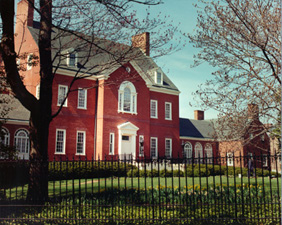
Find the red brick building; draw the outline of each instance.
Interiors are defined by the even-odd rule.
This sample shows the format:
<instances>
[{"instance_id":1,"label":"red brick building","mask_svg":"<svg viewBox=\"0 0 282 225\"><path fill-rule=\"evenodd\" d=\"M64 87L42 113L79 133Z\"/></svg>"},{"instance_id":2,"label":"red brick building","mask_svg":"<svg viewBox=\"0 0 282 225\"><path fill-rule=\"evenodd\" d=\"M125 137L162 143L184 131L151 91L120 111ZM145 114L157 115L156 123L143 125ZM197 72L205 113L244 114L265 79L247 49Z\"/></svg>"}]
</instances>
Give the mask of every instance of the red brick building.
<instances>
[{"instance_id":1,"label":"red brick building","mask_svg":"<svg viewBox=\"0 0 282 225\"><path fill-rule=\"evenodd\" d=\"M129 57L117 62L112 60L109 55L96 49L92 57L88 57L85 51L85 43L71 35L66 35L57 29L53 28L53 36L60 37L52 42L53 47L52 56L56 57L53 64L55 76L52 88L53 92L52 111L55 115L61 107L60 113L52 120L49 130L49 159L72 158L104 159L105 157L134 158L180 157L189 158L207 157L208 163L212 163L211 157L235 152L225 142L215 138L214 120L204 120L204 111L195 111L195 120L179 118L179 92L177 88L150 56L150 37L148 32L133 37L131 46L115 44L106 40L98 40L103 47L116 54L132 48ZM15 48L19 56L18 63L23 80L28 90L38 98L40 89L38 41L38 22L33 21L33 8L29 6L27 0L23 0L18 3L15 31ZM12 105L16 111L10 113L7 118L7 122L2 128L4 135L3 141L8 145L15 145L19 152L19 157L27 159L29 155L28 128L29 112L24 109L16 99ZM245 155L251 152L259 152L256 148L240 144L242 140L236 139L236 144L241 146L239 152ZM268 136L264 135L264 145L269 145ZM72 85L73 77L79 78Z\"/></svg>"}]
</instances>

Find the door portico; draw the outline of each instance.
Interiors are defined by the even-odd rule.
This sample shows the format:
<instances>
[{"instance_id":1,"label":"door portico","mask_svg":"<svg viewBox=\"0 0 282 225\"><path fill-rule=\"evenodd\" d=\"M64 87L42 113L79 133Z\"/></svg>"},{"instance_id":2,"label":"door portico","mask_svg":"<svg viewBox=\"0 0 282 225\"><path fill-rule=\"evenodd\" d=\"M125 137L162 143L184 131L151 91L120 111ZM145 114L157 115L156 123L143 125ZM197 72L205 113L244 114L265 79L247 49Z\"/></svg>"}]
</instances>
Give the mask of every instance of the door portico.
<instances>
[{"instance_id":1,"label":"door portico","mask_svg":"<svg viewBox=\"0 0 282 225\"><path fill-rule=\"evenodd\" d=\"M117 126L119 131L118 144L118 153L121 159L124 159L126 156L126 159L131 159L132 156L133 160L136 156L136 140L137 132L139 129L139 128L130 122L126 122Z\"/></svg>"}]
</instances>

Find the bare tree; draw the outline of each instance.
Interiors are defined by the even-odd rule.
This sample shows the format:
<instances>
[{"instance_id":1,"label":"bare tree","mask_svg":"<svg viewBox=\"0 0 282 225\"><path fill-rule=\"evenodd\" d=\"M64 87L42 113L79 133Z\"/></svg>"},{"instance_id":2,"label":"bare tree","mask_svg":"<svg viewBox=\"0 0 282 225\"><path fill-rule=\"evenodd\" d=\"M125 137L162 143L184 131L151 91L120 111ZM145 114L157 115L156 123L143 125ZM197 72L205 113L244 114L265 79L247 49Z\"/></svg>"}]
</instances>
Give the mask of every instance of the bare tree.
<instances>
[{"instance_id":1,"label":"bare tree","mask_svg":"<svg viewBox=\"0 0 282 225\"><path fill-rule=\"evenodd\" d=\"M0 11L2 22L2 36L0 50L3 59L7 81L16 97L31 113L30 122L30 133L31 145L30 158L31 162L28 200L34 202L42 202L48 198L48 185L46 177L48 170L47 165L41 162L46 162L48 155L48 139L49 125L53 118L59 114L65 100L61 104L58 111L52 113L52 84L57 71L64 68L66 59L70 53L79 53L78 57L77 68L72 80L69 84L69 92L77 90L71 89L75 81L92 76L97 78L102 77L105 72L121 66L131 60L137 60L144 55L142 51L135 48L136 46L130 44L130 36L146 31L152 31L151 50L158 49L163 46L168 46L160 51L156 51L156 56L165 54L176 48L166 45L177 29L159 19L150 19L148 13L143 20L139 20L135 11L131 8L131 4L157 5L162 3L158 0L119 0L115 1L101 0L74 1L64 0L40 0L37 8L37 3L32 0L27 0L38 14L38 28L30 30L38 45L39 52L33 54L40 58L39 65L40 73L36 75L40 77L40 98L38 99L26 88L20 76L17 66L17 58L26 53L21 51L21 44L15 50L14 15L14 1L6 0L0 0ZM31 21L22 21L23 25ZM163 29L161 34L158 29Z\"/></svg>"},{"instance_id":2,"label":"bare tree","mask_svg":"<svg viewBox=\"0 0 282 225\"><path fill-rule=\"evenodd\" d=\"M197 28L194 34L189 35L190 42L194 44L195 47L200 48L200 52L195 56L194 66L206 62L215 67L216 71L212 74L212 78L198 88L200 89L195 93L195 97L199 100L199 105L205 108L211 108L218 111L222 126L228 124L232 125L232 133L238 133L243 136L249 123L245 122L248 121L247 104L258 104L260 117L264 123L273 124L273 126L264 126L264 132L280 126L278 118L281 113L280 97L281 93L281 23L280 19L281 15L280 1L274 0L227 0L211 1L199 0L198 9L198 17ZM226 135L226 139L231 138Z\"/></svg>"}]
</instances>

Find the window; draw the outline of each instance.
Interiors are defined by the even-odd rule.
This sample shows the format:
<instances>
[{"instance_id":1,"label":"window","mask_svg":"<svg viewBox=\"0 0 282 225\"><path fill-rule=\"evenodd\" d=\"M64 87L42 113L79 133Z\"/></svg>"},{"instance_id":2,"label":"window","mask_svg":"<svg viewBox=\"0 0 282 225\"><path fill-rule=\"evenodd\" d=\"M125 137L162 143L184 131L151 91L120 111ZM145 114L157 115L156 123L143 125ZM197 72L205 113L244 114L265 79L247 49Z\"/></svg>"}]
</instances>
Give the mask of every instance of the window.
<instances>
[{"instance_id":1,"label":"window","mask_svg":"<svg viewBox=\"0 0 282 225\"><path fill-rule=\"evenodd\" d=\"M57 129L56 132L56 149L55 153L60 154L65 154L65 149L66 135L66 131L62 129Z\"/></svg>"},{"instance_id":2,"label":"window","mask_svg":"<svg viewBox=\"0 0 282 225\"><path fill-rule=\"evenodd\" d=\"M267 167L268 165L268 159L267 154L263 154L262 157L263 155L263 167Z\"/></svg>"},{"instance_id":3,"label":"window","mask_svg":"<svg viewBox=\"0 0 282 225\"><path fill-rule=\"evenodd\" d=\"M70 67L75 67L77 63L77 54L72 52L73 53L68 53L67 60L67 65Z\"/></svg>"},{"instance_id":4,"label":"window","mask_svg":"<svg viewBox=\"0 0 282 225\"><path fill-rule=\"evenodd\" d=\"M170 139L166 138L165 141L165 157L166 157L170 158L172 155L172 139Z\"/></svg>"},{"instance_id":5,"label":"window","mask_svg":"<svg viewBox=\"0 0 282 225\"><path fill-rule=\"evenodd\" d=\"M162 72L158 71L156 71L155 74L155 83L160 84L162 85L163 83L163 76Z\"/></svg>"},{"instance_id":6,"label":"window","mask_svg":"<svg viewBox=\"0 0 282 225\"><path fill-rule=\"evenodd\" d=\"M192 144L190 142L186 142L184 146L184 153L183 157L187 159L191 159L192 157Z\"/></svg>"},{"instance_id":7,"label":"window","mask_svg":"<svg viewBox=\"0 0 282 225\"><path fill-rule=\"evenodd\" d=\"M250 139L253 139L253 133L250 133L249 135Z\"/></svg>"},{"instance_id":8,"label":"window","mask_svg":"<svg viewBox=\"0 0 282 225\"><path fill-rule=\"evenodd\" d=\"M129 136L127 136L123 135L122 138L123 141L129 141Z\"/></svg>"},{"instance_id":9,"label":"window","mask_svg":"<svg viewBox=\"0 0 282 225\"><path fill-rule=\"evenodd\" d=\"M157 100L151 100L150 108L150 112L151 118L157 118L158 117L157 104Z\"/></svg>"},{"instance_id":10,"label":"window","mask_svg":"<svg viewBox=\"0 0 282 225\"><path fill-rule=\"evenodd\" d=\"M0 139L0 143L1 143L5 146L9 146L10 139L10 135L8 129L7 129L3 127L1 129Z\"/></svg>"},{"instance_id":11,"label":"window","mask_svg":"<svg viewBox=\"0 0 282 225\"><path fill-rule=\"evenodd\" d=\"M28 132L26 130L22 129L21 129L17 131L15 135L15 144L16 150L20 153L28 153L29 151L29 141Z\"/></svg>"},{"instance_id":12,"label":"window","mask_svg":"<svg viewBox=\"0 0 282 225\"><path fill-rule=\"evenodd\" d=\"M144 137L145 136L141 135L139 137L139 156L142 156L140 157L144 156Z\"/></svg>"},{"instance_id":13,"label":"window","mask_svg":"<svg viewBox=\"0 0 282 225\"><path fill-rule=\"evenodd\" d=\"M172 119L171 110L171 103L170 102L166 102L165 105L165 119L167 120L171 120Z\"/></svg>"},{"instance_id":14,"label":"window","mask_svg":"<svg viewBox=\"0 0 282 225\"><path fill-rule=\"evenodd\" d=\"M59 85L58 88L58 106L60 106L63 102L64 101L64 102L63 106L66 107L67 107L67 99L64 98L66 98L68 90L68 86L63 85ZM65 101L63 100L65 99Z\"/></svg>"},{"instance_id":15,"label":"window","mask_svg":"<svg viewBox=\"0 0 282 225\"><path fill-rule=\"evenodd\" d=\"M227 166L233 166L233 153L227 153Z\"/></svg>"},{"instance_id":16,"label":"window","mask_svg":"<svg viewBox=\"0 0 282 225\"><path fill-rule=\"evenodd\" d=\"M207 159L207 163L212 164L213 160L212 158L213 156L212 145L208 143L208 144L205 145L205 158Z\"/></svg>"},{"instance_id":17,"label":"window","mask_svg":"<svg viewBox=\"0 0 282 225\"><path fill-rule=\"evenodd\" d=\"M119 97L118 108L118 112L124 112L128 113L137 114L137 95L136 90L134 86L131 82L125 81L120 85L119 92Z\"/></svg>"},{"instance_id":18,"label":"window","mask_svg":"<svg viewBox=\"0 0 282 225\"><path fill-rule=\"evenodd\" d=\"M39 83L36 87L36 98L39 99L40 97L40 85Z\"/></svg>"},{"instance_id":19,"label":"window","mask_svg":"<svg viewBox=\"0 0 282 225\"><path fill-rule=\"evenodd\" d=\"M109 144L109 154L112 155L114 154L114 133L110 133Z\"/></svg>"},{"instance_id":20,"label":"window","mask_svg":"<svg viewBox=\"0 0 282 225\"><path fill-rule=\"evenodd\" d=\"M151 158L157 158L157 138L153 137L151 137L150 150L151 154Z\"/></svg>"},{"instance_id":21,"label":"window","mask_svg":"<svg viewBox=\"0 0 282 225\"><path fill-rule=\"evenodd\" d=\"M195 160L196 163L202 163L203 159L203 148L202 146L198 141L195 145L195 159L196 159L200 158L199 162L198 160Z\"/></svg>"},{"instance_id":22,"label":"window","mask_svg":"<svg viewBox=\"0 0 282 225\"><path fill-rule=\"evenodd\" d=\"M29 54L27 58L27 70L31 70L33 62L33 54Z\"/></svg>"},{"instance_id":23,"label":"window","mask_svg":"<svg viewBox=\"0 0 282 225\"><path fill-rule=\"evenodd\" d=\"M260 137L262 142L266 141L265 140L264 134L263 133Z\"/></svg>"},{"instance_id":24,"label":"window","mask_svg":"<svg viewBox=\"0 0 282 225\"><path fill-rule=\"evenodd\" d=\"M78 108L82 109L86 109L87 107L87 90L85 89L78 89Z\"/></svg>"},{"instance_id":25,"label":"window","mask_svg":"<svg viewBox=\"0 0 282 225\"><path fill-rule=\"evenodd\" d=\"M85 137L86 139L85 131L77 131L77 149L76 154L79 155L85 155Z\"/></svg>"}]
</instances>

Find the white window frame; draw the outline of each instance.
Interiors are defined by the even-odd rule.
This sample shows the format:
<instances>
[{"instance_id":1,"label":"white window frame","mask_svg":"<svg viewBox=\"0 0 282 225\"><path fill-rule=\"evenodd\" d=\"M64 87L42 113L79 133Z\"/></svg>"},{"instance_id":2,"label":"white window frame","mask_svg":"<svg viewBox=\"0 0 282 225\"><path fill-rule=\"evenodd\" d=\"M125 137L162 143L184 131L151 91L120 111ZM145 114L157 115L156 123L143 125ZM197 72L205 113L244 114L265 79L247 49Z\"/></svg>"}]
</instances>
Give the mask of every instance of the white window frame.
<instances>
[{"instance_id":1,"label":"white window frame","mask_svg":"<svg viewBox=\"0 0 282 225\"><path fill-rule=\"evenodd\" d=\"M77 108L80 109L87 109L87 89L79 88L78 91L78 104ZM83 99L81 98L80 97L80 92L83 91L84 91L85 94ZM80 99L82 99L83 103L84 103L84 106L80 106Z\"/></svg>"},{"instance_id":2,"label":"white window frame","mask_svg":"<svg viewBox=\"0 0 282 225\"><path fill-rule=\"evenodd\" d=\"M132 83L128 81L124 81L120 86L118 93L118 113L124 113L137 114L137 95L135 87ZM127 87L130 91L130 111L124 110L124 91Z\"/></svg>"},{"instance_id":3,"label":"white window frame","mask_svg":"<svg viewBox=\"0 0 282 225\"><path fill-rule=\"evenodd\" d=\"M65 97L66 98L64 104L62 105L63 107L67 107L67 101L68 103L67 99L68 100L66 97L68 92L68 86L64 85L58 85L58 95L57 106L61 106L62 103L64 99ZM65 95L66 96L62 97L63 99L61 99L60 89L61 88L65 88ZM61 103L60 100L62 101Z\"/></svg>"},{"instance_id":4,"label":"white window frame","mask_svg":"<svg viewBox=\"0 0 282 225\"><path fill-rule=\"evenodd\" d=\"M158 101L156 100L151 100L150 103L150 118L152 118L157 119L158 117ZM153 114L153 106L155 106L155 114Z\"/></svg>"},{"instance_id":5,"label":"white window frame","mask_svg":"<svg viewBox=\"0 0 282 225\"><path fill-rule=\"evenodd\" d=\"M115 133L110 133L109 138L109 155L114 155L114 151L115 141Z\"/></svg>"},{"instance_id":6,"label":"white window frame","mask_svg":"<svg viewBox=\"0 0 282 225\"><path fill-rule=\"evenodd\" d=\"M56 140L55 145L55 154L65 154L66 142L66 130L64 129L56 129L56 138L55 142ZM58 146L57 143L58 145L58 132L63 132L63 143L62 141L63 145L62 148L62 152L58 152L57 150Z\"/></svg>"},{"instance_id":7,"label":"white window frame","mask_svg":"<svg viewBox=\"0 0 282 225\"><path fill-rule=\"evenodd\" d=\"M76 67L77 65L77 53L73 52L68 52L67 55L67 66L70 67ZM74 65L71 65L70 63L70 59L71 57L69 56L74 55L75 59Z\"/></svg>"},{"instance_id":8,"label":"white window frame","mask_svg":"<svg viewBox=\"0 0 282 225\"><path fill-rule=\"evenodd\" d=\"M39 99L40 97L40 85L39 83L36 87L36 98Z\"/></svg>"},{"instance_id":9,"label":"white window frame","mask_svg":"<svg viewBox=\"0 0 282 225\"><path fill-rule=\"evenodd\" d=\"M172 157L172 139L170 138L165 138L165 157L170 158ZM167 143L169 143L169 146L167 146ZM167 155L167 154L169 150L169 155Z\"/></svg>"},{"instance_id":10,"label":"white window frame","mask_svg":"<svg viewBox=\"0 0 282 225\"><path fill-rule=\"evenodd\" d=\"M10 144L10 134L8 129L4 127L3 128L2 126L1 131L3 134L3 138L4 139L0 138L0 143L3 143L4 146L9 146Z\"/></svg>"},{"instance_id":11,"label":"white window frame","mask_svg":"<svg viewBox=\"0 0 282 225\"><path fill-rule=\"evenodd\" d=\"M143 157L144 156L144 139L144 135L139 135L139 157ZM141 143L142 140L143 142L143 146L141 146L140 142ZM143 148L142 150L141 148L142 148Z\"/></svg>"},{"instance_id":12,"label":"white window frame","mask_svg":"<svg viewBox=\"0 0 282 225\"><path fill-rule=\"evenodd\" d=\"M211 164L213 160L213 152L212 145L209 143L208 142L205 146L204 153L205 151L205 158L207 158L207 163Z\"/></svg>"},{"instance_id":13,"label":"white window frame","mask_svg":"<svg viewBox=\"0 0 282 225\"><path fill-rule=\"evenodd\" d=\"M27 57L27 70L31 70L32 69L32 65L33 61L32 63L33 57L33 53L30 53Z\"/></svg>"},{"instance_id":14,"label":"white window frame","mask_svg":"<svg viewBox=\"0 0 282 225\"><path fill-rule=\"evenodd\" d=\"M265 141L265 137L263 133L260 137L262 142L264 142Z\"/></svg>"},{"instance_id":15,"label":"white window frame","mask_svg":"<svg viewBox=\"0 0 282 225\"><path fill-rule=\"evenodd\" d=\"M268 159L267 154L264 154L262 155L263 159L262 161L263 167L267 167L268 165Z\"/></svg>"},{"instance_id":16,"label":"white window frame","mask_svg":"<svg viewBox=\"0 0 282 225\"><path fill-rule=\"evenodd\" d=\"M233 166L234 164L234 160L233 159L234 153L230 152L228 152L227 155L227 166Z\"/></svg>"},{"instance_id":17,"label":"white window frame","mask_svg":"<svg viewBox=\"0 0 282 225\"><path fill-rule=\"evenodd\" d=\"M17 151L20 153L29 153L29 145L30 147L29 135L28 131L24 129L20 129L15 132L14 142L14 146L15 146ZM25 142L24 147L24 149L22 149L22 144L18 149L18 145L19 139L21 143L23 141ZM20 136L18 135L22 132L23 132L27 135L25 136Z\"/></svg>"},{"instance_id":18,"label":"white window frame","mask_svg":"<svg viewBox=\"0 0 282 225\"><path fill-rule=\"evenodd\" d=\"M165 116L165 120L172 120L172 103L170 102L165 102ZM167 107L166 106L169 105L169 113L168 111L169 115L168 117L167 115Z\"/></svg>"},{"instance_id":19,"label":"white window frame","mask_svg":"<svg viewBox=\"0 0 282 225\"><path fill-rule=\"evenodd\" d=\"M194 147L195 151L195 157L194 157L197 164L198 160L199 160L200 163L204 162L203 161L203 147L201 143L197 142L195 144L195 149ZM199 158L200 156L200 160Z\"/></svg>"},{"instance_id":20,"label":"white window frame","mask_svg":"<svg viewBox=\"0 0 282 225\"><path fill-rule=\"evenodd\" d=\"M188 159L192 159L193 155L193 147L191 143L189 142L185 142L184 147L184 158Z\"/></svg>"},{"instance_id":21,"label":"white window frame","mask_svg":"<svg viewBox=\"0 0 282 225\"><path fill-rule=\"evenodd\" d=\"M86 138L86 132L84 131L77 131L76 146L76 155L85 155ZM79 142L78 138L79 140L79 134L83 134L83 138L82 149L82 153L79 153L78 150L78 143L79 145L78 140Z\"/></svg>"},{"instance_id":22,"label":"white window frame","mask_svg":"<svg viewBox=\"0 0 282 225\"><path fill-rule=\"evenodd\" d=\"M153 159L158 158L158 138L156 137L151 137L150 144L150 157ZM153 139L155 142L155 150L154 148L155 152L155 156L152 156L152 152L153 146L152 145L153 143Z\"/></svg>"},{"instance_id":23,"label":"white window frame","mask_svg":"<svg viewBox=\"0 0 282 225\"><path fill-rule=\"evenodd\" d=\"M163 85L163 73L161 71L157 70L156 72L155 70L155 83L161 85ZM161 81L159 83L158 80L158 75L159 73L161 77Z\"/></svg>"}]
</instances>

